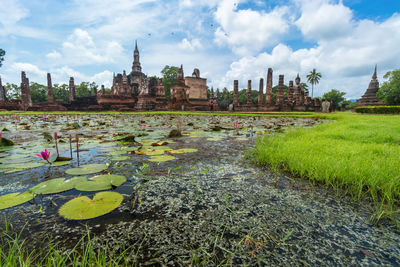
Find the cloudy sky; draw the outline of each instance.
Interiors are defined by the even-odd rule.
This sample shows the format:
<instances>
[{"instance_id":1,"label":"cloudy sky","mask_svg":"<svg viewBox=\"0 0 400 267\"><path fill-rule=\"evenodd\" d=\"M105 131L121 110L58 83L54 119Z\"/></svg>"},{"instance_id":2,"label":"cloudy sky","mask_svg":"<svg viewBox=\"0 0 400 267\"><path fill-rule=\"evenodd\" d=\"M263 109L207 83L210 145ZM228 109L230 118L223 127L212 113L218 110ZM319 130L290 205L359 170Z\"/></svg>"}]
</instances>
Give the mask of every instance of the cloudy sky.
<instances>
[{"instance_id":1,"label":"cloudy sky","mask_svg":"<svg viewBox=\"0 0 400 267\"><path fill-rule=\"evenodd\" d=\"M279 74L284 74L286 84L299 73L302 81L306 81L306 75L315 67L323 76L313 95L319 96L333 88L346 92L348 98L358 98L363 94L369 83L375 63L378 65L378 77L381 83L387 71L400 68L400 0L394 0L248 0L68 0L0 0L0 48L6 50L6 57L0 70L3 83L20 83L20 72L24 70L31 81L46 84L46 72L52 72L53 83L67 83L70 76L74 76L77 83L84 81L93 81L110 86L113 72L131 71L134 43L138 41L143 72L149 75L159 75L164 65L184 66L185 75L191 75L194 68L199 68L202 77L207 78L209 87L233 89L233 80L238 79L240 88L247 87L247 79L252 79L254 88L258 88L258 81L263 76L265 80L268 67L274 68L274 85Z\"/></svg>"}]
</instances>

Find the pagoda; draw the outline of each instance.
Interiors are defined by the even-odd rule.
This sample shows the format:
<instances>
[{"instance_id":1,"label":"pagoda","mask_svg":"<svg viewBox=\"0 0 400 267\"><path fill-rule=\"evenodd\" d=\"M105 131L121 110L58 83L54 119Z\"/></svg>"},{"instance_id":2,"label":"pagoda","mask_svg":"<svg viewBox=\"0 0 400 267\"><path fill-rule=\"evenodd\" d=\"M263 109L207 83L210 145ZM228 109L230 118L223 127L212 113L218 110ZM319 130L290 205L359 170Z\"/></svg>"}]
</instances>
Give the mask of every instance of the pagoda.
<instances>
[{"instance_id":1,"label":"pagoda","mask_svg":"<svg viewBox=\"0 0 400 267\"><path fill-rule=\"evenodd\" d=\"M356 106L381 106L385 105L376 95L379 89L379 83L377 79L377 72L376 74L377 68L375 64L375 67L374 72L370 82L368 88L362 97L356 102Z\"/></svg>"}]
</instances>

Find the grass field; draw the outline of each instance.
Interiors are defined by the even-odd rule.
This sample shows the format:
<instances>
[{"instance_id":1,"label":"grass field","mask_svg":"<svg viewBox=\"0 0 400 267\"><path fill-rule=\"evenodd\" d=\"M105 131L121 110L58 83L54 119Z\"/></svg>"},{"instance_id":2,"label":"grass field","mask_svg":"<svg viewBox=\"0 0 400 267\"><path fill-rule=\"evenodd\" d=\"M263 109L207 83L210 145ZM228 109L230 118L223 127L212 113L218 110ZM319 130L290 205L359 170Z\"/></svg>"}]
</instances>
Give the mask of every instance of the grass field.
<instances>
[{"instance_id":1,"label":"grass field","mask_svg":"<svg viewBox=\"0 0 400 267\"><path fill-rule=\"evenodd\" d=\"M276 170L281 169L316 182L321 182L342 192L350 194L357 200L370 197L375 206L375 210L372 220L378 220L385 217L389 217L398 223L400 192L400 116L378 115L360 115L348 113L331 114L332 121L310 128L293 129L285 134L267 135L258 139L256 147L253 151L255 155L255 160L258 164L267 165Z\"/></svg>"}]
</instances>

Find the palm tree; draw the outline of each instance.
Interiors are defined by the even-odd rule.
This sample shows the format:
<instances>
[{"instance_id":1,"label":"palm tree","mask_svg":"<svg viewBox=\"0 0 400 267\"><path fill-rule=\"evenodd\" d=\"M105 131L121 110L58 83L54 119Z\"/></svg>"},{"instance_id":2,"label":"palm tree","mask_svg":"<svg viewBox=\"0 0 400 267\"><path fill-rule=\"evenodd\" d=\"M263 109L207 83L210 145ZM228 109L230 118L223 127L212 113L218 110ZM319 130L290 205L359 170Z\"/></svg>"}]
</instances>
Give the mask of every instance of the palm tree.
<instances>
[{"instance_id":1,"label":"palm tree","mask_svg":"<svg viewBox=\"0 0 400 267\"><path fill-rule=\"evenodd\" d=\"M313 96L313 90L314 84L318 84L320 79L321 79L322 76L321 73L316 72L316 71L315 67L306 77L307 77L308 82L312 84L312 98Z\"/></svg>"}]
</instances>

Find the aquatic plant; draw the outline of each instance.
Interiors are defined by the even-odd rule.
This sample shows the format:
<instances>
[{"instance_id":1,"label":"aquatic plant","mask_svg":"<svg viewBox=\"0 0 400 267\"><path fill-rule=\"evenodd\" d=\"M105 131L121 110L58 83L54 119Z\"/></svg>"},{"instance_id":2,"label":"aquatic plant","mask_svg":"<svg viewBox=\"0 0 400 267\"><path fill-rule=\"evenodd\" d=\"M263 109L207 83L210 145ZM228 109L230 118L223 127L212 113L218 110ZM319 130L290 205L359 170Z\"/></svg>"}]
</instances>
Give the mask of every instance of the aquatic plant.
<instances>
[{"instance_id":1,"label":"aquatic plant","mask_svg":"<svg viewBox=\"0 0 400 267\"><path fill-rule=\"evenodd\" d=\"M42 150L40 154L36 154L38 157L46 161L50 164L51 164L53 163L49 161L50 154L49 150L48 152L46 148L43 152Z\"/></svg>"},{"instance_id":2,"label":"aquatic plant","mask_svg":"<svg viewBox=\"0 0 400 267\"><path fill-rule=\"evenodd\" d=\"M57 132L54 132L55 147L56 147L57 156L59 156L58 143L58 137Z\"/></svg>"}]
</instances>

